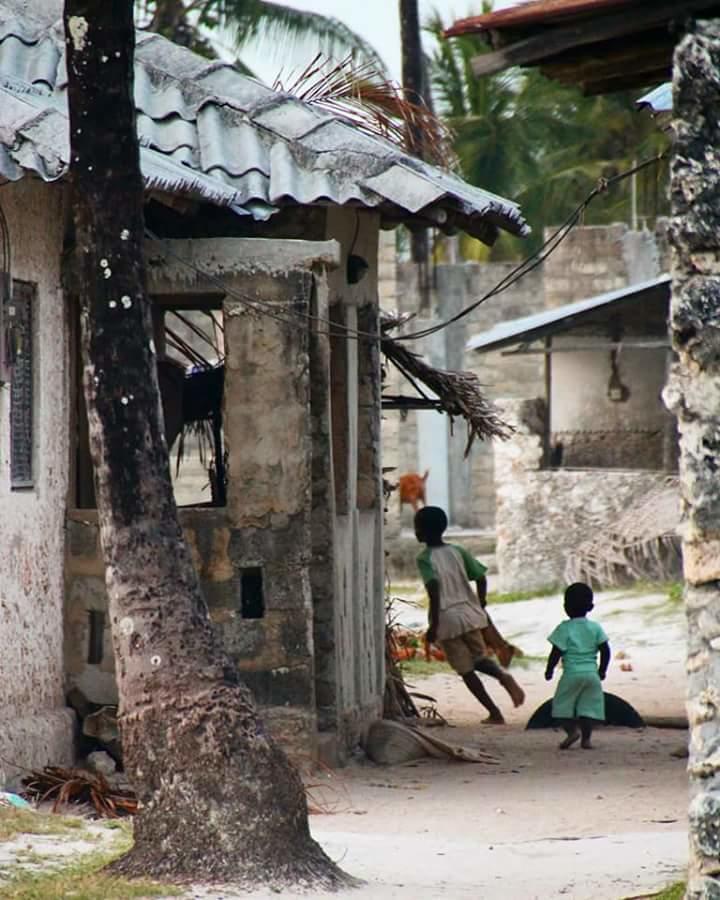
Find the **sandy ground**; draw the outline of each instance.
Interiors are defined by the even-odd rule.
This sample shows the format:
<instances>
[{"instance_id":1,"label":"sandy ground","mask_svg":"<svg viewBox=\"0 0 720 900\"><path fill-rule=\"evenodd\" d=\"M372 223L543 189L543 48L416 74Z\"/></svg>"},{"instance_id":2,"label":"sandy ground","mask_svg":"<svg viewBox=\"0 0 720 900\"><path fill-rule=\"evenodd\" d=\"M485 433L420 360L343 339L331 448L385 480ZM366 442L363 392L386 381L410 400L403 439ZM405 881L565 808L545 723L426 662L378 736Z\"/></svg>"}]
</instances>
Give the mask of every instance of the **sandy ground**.
<instances>
[{"instance_id":1,"label":"sandy ground","mask_svg":"<svg viewBox=\"0 0 720 900\"><path fill-rule=\"evenodd\" d=\"M418 690L432 695L451 726L434 731L446 740L488 750L502 761L496 766L430 760L390 769L359 763L328 778L324 796L336 812L312 817L312 833L345 870L366 880L366 887L336 897L427 900L432 898L500 900L613 900L647 893L681 878L686 861L687 763L671 754L686 742L685 731L598 729L594 751L558 751L559 734L552 730L524 731L529 714L553 692L543 677L543 663L539 660L515 672L527 693L526 706L514 711L500 688L491 686L507 717L506 726L480 726L482 711L455 675L439 674L415 681ZM615 653L622 652L633 671L621 671L619 659L612 664L606 688L632 703L642 715L683 716L685 631L682 605L669 603L665 595L615 592L597 596L595 616L604 625ZM563 617L558 597L496 606L492 613L496 625L532 656L546 656L546 636ZM401 617L408 623L424 621L425 612L406 608ZM236 896L217 890L192 895L212 899ZM279 894L256 893L257 900Z\"/></svg>"},{"instance_id":2,"label":"sandy ground","mask_svg":"<svg viewBox=\"0 0 720 900\"><path fill-rule=\"evenodd\" d=\"M508 717L505 726L482 726L483 711L455 675L442 673L415 681L416 689L433 696L450 725L433 731L449 742L480 748L498 757L495 766L427 759L399 767L379 767L362 758L344 770L313 776L311 799L327 811L310 817L312 833L344 870L364 880L365 886L331 895L339 900L554 900L615 900L647 894L681 878L686 861L687 784L684 760L671 755L686 742L686 731L598 729L593 750L558 751L559 734L552 730L526 732L523 727L533 710L553 693L542 677L547 635L563 615L558 597L495 606L490 612L501 631L524 649L531 661L514 672L528 694L526 705L515 711L497 684L488 685ZM664 595L614 592L597 597L595 616L606 627L615 654L606 689L627 699L642 715L683 715L685 630L682 606L668 602ZM26 835L5 846L0 865L11 871L20 849L56 856L83 851L81 845ZM185 895L186 900L213 900L318 897L318 891L240 893L236 889L200 886ZM405 606L401 614L404 622L423 624L425 611ZM633 669L621 671L621 662Z\"/></svg>"}]
</instances>

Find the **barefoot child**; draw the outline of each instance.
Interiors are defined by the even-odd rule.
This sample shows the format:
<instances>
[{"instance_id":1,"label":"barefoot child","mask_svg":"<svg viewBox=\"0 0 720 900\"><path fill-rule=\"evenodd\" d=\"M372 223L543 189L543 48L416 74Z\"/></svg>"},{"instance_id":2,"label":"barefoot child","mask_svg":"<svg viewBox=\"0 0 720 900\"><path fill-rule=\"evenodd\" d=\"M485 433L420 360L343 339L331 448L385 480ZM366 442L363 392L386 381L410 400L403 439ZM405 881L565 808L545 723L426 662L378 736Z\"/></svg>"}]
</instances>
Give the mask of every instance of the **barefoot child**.
<instances>
[{"instance_id":1,"label":"barefoot child","mask_svg":"<svg viewBox=\"0 0 720 900\"><path fill-rule=\"evenodd\" d=\"M504 720L500 710L490 697L475 670L497 679L511 697L516 708L524 702L524 693L513 677L487 656L487 639L490 623L485 610L487 585L485 576L486 568L462 547L445 543L442 538L448 523L445 512L438 507L426 506L415 514L415 531L417 540L427 545L416 560L430 600L427 639L429 643L439 642L450 665L461 677L468 688L489 713L487 723L502 724ZM477 594L472 589L470 581L476 582Z\"/></svg>"},{"instance_id":2,"label":"barefoot child","mask_svg":"<svg viewBox=\"0 0 720 900\"><path fill-rule=\"evenodd\" d=\"M585 749L592 749L591 739L593 722L605 720L604 696L601 682L605 677L610 660L610 648L606 634L599 624L585 617L593 608L593 591L587 584L573 583L566 589L564 597L564 608L568 618L556 627L548 639L553 646L548 658L545 676L546 680L551 681L557 664L562 658L563 672L554 696L552 710L553 718L559 721L568 736L559 744L560 749L568 749L582 737L581 746ZM600 656L599 669L597 660L598 652Z\"/></svg>"}]
</instances>

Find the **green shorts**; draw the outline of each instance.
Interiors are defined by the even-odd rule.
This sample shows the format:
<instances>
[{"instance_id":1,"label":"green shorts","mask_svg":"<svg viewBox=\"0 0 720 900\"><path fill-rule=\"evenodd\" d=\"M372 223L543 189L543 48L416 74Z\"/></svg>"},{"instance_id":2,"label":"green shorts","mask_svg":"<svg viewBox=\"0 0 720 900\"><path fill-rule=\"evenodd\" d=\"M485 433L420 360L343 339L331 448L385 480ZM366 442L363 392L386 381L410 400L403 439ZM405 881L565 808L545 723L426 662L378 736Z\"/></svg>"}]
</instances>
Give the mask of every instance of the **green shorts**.
<instances>
[{"instance_id":1,"label":"green shorts","mask_svg":"<svg viewBox=\"0 0 720 900\"><path fill-rule=\"evenodd\" d=\"M573 673L563 672L555 693L552 706L552 714L554 719L574 719L582 717L605 721L605 704L602 683L597 672L585 672Z\"/></svg>"}]
</instances>

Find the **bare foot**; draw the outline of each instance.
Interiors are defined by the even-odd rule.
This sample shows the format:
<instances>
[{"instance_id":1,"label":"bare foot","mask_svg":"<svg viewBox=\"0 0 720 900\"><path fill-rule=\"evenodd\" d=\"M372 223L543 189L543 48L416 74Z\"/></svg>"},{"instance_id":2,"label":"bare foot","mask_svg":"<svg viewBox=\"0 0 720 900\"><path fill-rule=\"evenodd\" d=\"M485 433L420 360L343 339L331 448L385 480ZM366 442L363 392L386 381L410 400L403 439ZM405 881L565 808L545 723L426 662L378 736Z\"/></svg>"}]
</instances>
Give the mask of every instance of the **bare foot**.
<instances>
[{"instance_id":1,"label":"bare foot","mask_svg":"<svg viewBox=\"0 0 720 900\"><path fill-rule=\"evenodd\" d=\"M516 708L522 705L525 700L525 693L513 677L509 675L505 675L502 683L512 699L513 704Z\"/></svg>"},{"instance_id":2,"label":"bare foot","mask_svg":"<svg viewBox=\"0 0 720 900\"><path fill-rule=\"evenodd\" d=\"M504 725L505 723L504 717L500 714L496 715L491 715L486 718L482 720L482 724L499 725Z\"/></svg>"},{"instance_id":3,"label":"bare foot","mask_svg":"<svg viewBox=\"0 0 720 900\"><path fill-rule=\"evenodd\" d=\"M559 745L559 749L564 750L569 749L572 745L576 743L580 737L580 733L578 729L568 735Z\"/></svg>"}]
</instances>

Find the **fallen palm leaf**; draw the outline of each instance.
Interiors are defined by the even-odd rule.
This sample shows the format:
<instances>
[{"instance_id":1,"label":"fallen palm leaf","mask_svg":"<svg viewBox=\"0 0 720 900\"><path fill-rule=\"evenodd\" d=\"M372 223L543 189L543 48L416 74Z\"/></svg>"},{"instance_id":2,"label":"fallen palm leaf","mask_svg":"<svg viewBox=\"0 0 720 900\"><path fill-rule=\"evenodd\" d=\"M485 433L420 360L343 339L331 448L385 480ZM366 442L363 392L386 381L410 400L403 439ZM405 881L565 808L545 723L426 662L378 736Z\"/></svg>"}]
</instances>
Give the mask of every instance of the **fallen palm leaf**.
<instances>
[{"instance_id":1,"label":"fallen palm leaf","mask_svg":"<svg viewBox=\"0 0 720 900\"><path fill-rule=\"evenodd\" d=\"M567 582L580 581L603 586L611 586L630 581L648 579L663 581L678 576L680 568L680 539L677 532L681 516L678 479L670 475L656 488L649 491L645 490L627 504L626 509L611 526L605 521L594 522L590 519L577 530L592 535L567 554L565 576Z\"/></svg>"},{"instance_id":2,"label":"fallen palm leaf","mask_svg":"<svg viewBox=\"0 0 720 900\"><path fill-rule=\"evenodd\" d=\"M41 771L33 770L22 780L26 795L40 802L53 801L53 812L58 812L63 806L90 804L101 817L116 818L126 815L133 815L137 812L138 802L135 794L131 791L114 788L101 773L93 773L81 769L47 766Z\"/></svg>"},{"instance_id":3,"label":"fallen palm leaf","mask_svg":"<svg viewBox=\"0 0 720 900\"><path fill-rule=\"evenodd\" d=\"M484 396L481 383L474 373L463 371L445 371L431 366L418 355L387 335L381 337L381 349L386 358L414 385L425 399L433 399L438 410L447 413L451 421L458 416L466 421L468 432L465 456L469 454L475 439L486 440L494 438L507 440L515 430L502 420L499 410ZM428 398L415 383L420 382L436 397Z\"/></svg>"}]
</instances>

